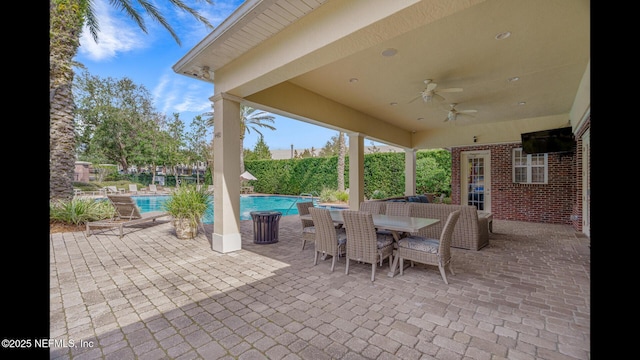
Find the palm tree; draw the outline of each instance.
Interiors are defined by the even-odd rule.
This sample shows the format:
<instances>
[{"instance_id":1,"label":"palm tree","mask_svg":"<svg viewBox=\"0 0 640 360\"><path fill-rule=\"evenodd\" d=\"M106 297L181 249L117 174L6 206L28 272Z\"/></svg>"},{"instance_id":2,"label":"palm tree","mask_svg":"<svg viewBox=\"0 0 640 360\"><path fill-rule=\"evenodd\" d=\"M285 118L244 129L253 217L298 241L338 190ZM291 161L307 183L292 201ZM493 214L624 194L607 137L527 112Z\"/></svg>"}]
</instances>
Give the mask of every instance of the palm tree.
<instances>
[{"instance_id":1,"label":"palm tree","mask_svg":"<svg viewBox=\"0 0 640 360\"><path fill-rule=\"evenodd\" d=\"M87 25L93 38L97 42L99 27L95 14L92 0L50 0L50 157L49 161L50 171L50 199L70 200L73 196L73 182L75 163L75 142L74 125L75 105L72 92L72 85L74 76L73 65L73 59L80 45L80 39L84 25ZM159 23L168 30L177 43L181 45L179 38L167 21L152 3L147 0L135 0L139 5L151 18ZM138 10L133 7L131 0L109 0L111 5L126 13L147 34L147 29L145 23ZM167 0L174 6L189 13L209 28L213 28L208 20L179 0ZM213 0L198 0L211 4Z\"/></svg>"},{"instance_id":2,"label":"palm tree","mask_svg":"<svg viewBox=\"0 0 640 360\"><path fill-rule=\"evenodd\" d=\"M261 136L264 136L258 129L258 127L267 128L271 130L276 130L276 128L268 123L274 123L276 117L266 112L258 110L241 104L240 109L240 173L244 173L244 148L243 143L245 138L245 134L250 133L252 129ZM214 112L208 112L201 115L207 117L207 125L213 127L214 125Z\"/></svg>"}]
</instances>

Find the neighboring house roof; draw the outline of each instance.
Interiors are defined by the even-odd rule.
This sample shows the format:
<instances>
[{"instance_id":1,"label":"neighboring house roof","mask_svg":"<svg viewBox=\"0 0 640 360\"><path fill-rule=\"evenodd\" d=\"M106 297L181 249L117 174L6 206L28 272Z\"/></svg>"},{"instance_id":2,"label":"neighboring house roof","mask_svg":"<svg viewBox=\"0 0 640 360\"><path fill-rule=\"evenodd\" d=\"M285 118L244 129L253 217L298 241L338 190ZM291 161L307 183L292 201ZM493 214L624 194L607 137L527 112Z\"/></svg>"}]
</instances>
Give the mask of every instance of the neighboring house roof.
<instances>
[{"instance_id":1,"label":"neighboring house roof","mask_svg":"<svg viewBox=\"0 0 640 360\"><path fill-rule=\"evenodd\" d=\"M400 148L389 146L376 146L375 149L370 146L365 146L365 154L371 153L375 151L383 153L390 152L404 152L404 150ZM291 149L276 149L270 150L272 157L272 159L276 160L283 159L290 159L292 153ZM306 148L304 149L294 149L294 153L301 154L306 150L310 150L310 148ZM317 157L321 149L315 149L315 154Z\"/></svg>"}]
</instances>

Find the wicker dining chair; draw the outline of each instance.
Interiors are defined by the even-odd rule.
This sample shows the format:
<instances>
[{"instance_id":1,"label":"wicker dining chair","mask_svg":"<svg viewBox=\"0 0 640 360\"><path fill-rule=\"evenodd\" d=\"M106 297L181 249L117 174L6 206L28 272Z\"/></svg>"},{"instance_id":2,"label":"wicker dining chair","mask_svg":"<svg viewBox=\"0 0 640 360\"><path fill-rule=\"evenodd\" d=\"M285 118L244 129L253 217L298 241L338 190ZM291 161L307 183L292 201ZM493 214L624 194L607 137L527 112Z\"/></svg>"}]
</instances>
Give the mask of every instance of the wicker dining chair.
<instances>
[{"instance_id":1,"label":"wicker dining chair","mask_svg":"<svg viewBox=\"0 0 640 360\"><path fill-rule=\"evenodd\" d=\"M414 262L430 265L438 266L441 275L445 283L448 284L445 270L448 268L452 275L455 275L452 266L451 246L452 234L460 215L461 210L456 210L449 214L439 239L435 239L414 235L403 238L398 243L398 247L396 255L399 259L400 275L403 275L404 263L404 259L412 261L412 267Z\"/></svg>"},{"instance_id":2,"label":"wicker dining chair","mask_svg":"<svg viewBox=\"0 0 640 360\"><path fill-rule=\"evenodd\" d=\"M343 210L342 214L347 237L346 250L346 267L345 274L349 274L349 266L350 260L371 264L372 267L371 278L372 283L375 279L376 268L378 263L382 266L384 259L388 259L390 270L393 258L393 237L389 235L377 235L373 222L373 215L367 211Z\"/></svg>"},{"instance_id":3,"label":"wicker dining chair","mask_svg":"<svg viewBox=\"0 0 640 360\"><path fill-rule=\"evenodd\" d=\"M385 215L400 216L410 216L410 207L408 202L388 202L385 206ZM377 233L383 235L392 235L392 232L388 230L377 230ZM400 232L398 237L402 238L408 236L409 234L404 232Z\"/></svg>"},{"instance_id":4,"label":"wicker dining chair","mask_svg":"<svg viewBox=\"0 0 640 360\"><path fill-rule=\"evenodd\" d=\"M328 256L332 256L332 260L331 271L333 272L335 267L336 259L340 257L345 251L345 245L347 242L347 236L344 228L336 228L330 214L330 210L324 208L312 207L308 209L314 222L315 230L315 240L314 261L314 265L317 265L318 255L321 254L323 261Z\"/></svg>"},{"instance_id":5,"label":"wicker dining chair","mask_svg":"<svg viewBox=\"0 0 640 360\"><path fill-rule=\"evenodd\" d=\"M373 214L385 214L385 212L386 202L382 201L363 201L360 203L359 210L361 211L365 211L369 212Z\"/></svg>"},{"instance_id":6,"label":"wicker dining chair","mask_svg":"<svg viewBox=\"0 0 640 360\"><path fill-rule=\"evenodd\" d=\"M315 240L315 235L316 229L315 229L313 220L301 219L302 229L302 250L304 250L307 241L314 242ZM310 201L308 202L297 202L296 204L298 211L299 215L310 215L309 209L314 207L314 203Z\"/></svg>"}]
</instances>

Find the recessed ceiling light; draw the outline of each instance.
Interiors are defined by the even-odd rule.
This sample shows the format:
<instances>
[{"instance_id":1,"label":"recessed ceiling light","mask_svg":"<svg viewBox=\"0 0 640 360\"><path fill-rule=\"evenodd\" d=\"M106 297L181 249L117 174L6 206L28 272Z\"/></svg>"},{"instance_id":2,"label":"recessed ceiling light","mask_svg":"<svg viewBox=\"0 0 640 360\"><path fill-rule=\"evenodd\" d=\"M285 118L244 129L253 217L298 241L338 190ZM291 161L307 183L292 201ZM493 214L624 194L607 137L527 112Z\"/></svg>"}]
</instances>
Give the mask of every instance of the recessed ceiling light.
<instances>
[{"instance_id":1,"label":"recessed ceiling light","mask_svg":"<svg viewBox=\"0 0 640 360\"><path fill-rule=\"evenodd\" d=\"M354 83L358 82L358 78L353 78L349 79L350 84L351 83Z\"/></svg>"},{"instance_id":2,"label":"recessed ceiling light","mask_svg":"<svg viewBox=\"0 0 640 360\"><path fill-rule=\"evenodd\" d=\"M518 102L518 105L524 105L527 103L525 101L522 101Z\"/></svg>"},{"instance_id":3,"label":"recessed ceiling light","mask_svg":"<svg viewBox=\"0 0 640 360\"><path fill-rule=\"evenodd\" d=\"M421 121L425 119L422 117L417 118L418 121Z\"/></svg>"},{"instance_id":4,"label":"recessed ceiling light","mask_svg":"<svg viewBox=\"0 0 640 360\"><path fill-rule=\"evenodd\" d=\"M397 53L397 49L391 48L387 48L389 49L385 49L382 53L381 52L382 56L388 57L393 56Z\"/></svg>"},{"instance_id":5,"label":"recessed ceiling light","mask_svg":"<svg viewBox=\"0 0 640 360\"><path fill-rule=\"evenodd\" d=\"M496 41L497 40L502 40L507 38L510 37L511 33L508 31L505 32L499 33L495 36Z\"/></svg>"},{"instance_id":6,"label":"recessed ceiling light","mask_svg":"<svg viewBox=\"0 0 640 360\"><path fill-rule=\"evenodd\" d=\"M520 78L516 76L508 78L509 83L510 82L514 82L519 80Z\"/></svg>"},{"instance_id":7,"label":"recessed ceiling light","mask_svg":"<svg viewBox=\"0 0 640 360\"><path fill-rule=\"evenodd\" d=\"M392 102L388 105L395 106L399 104L396 102Z\"/></svg>"}]
</instances>

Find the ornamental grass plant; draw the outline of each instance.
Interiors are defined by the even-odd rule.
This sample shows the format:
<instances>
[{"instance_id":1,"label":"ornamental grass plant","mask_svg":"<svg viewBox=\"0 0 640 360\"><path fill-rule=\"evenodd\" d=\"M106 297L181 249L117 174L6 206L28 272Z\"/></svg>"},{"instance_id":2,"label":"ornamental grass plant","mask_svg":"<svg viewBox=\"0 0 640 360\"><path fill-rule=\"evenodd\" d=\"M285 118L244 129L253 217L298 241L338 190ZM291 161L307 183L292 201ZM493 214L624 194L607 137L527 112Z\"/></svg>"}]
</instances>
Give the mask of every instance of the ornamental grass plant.
<instances>
[{"instance_id":1,"label":"ornamental grass plant","mask_svg":"<svg viewBox=\"0 0 640 360\"><path fill-rule=\"evenodd\" d=\"M115 208L107 201L102 201L93 199L79 198L73 198L72 200L66 201L54 201L50 202L50 222L56 222L77 225L81 225L87 222L111 218L115 215Z\"/></svg>"},{"instance_id":2,"label":"ornamental grass plant","mask_svg":"<svg viewBox=\"0 0 640 360\"><path fill-rule=\"evenodd\" d=\"M211 206L212 198L203 188L199 189L192 185L182 185L174 190L167 200L163 205L164 209L172 215L176 219L183 219L188 220L193 227L196 227L200 222L207 210Z\"/></svg>"}]
</instances>

